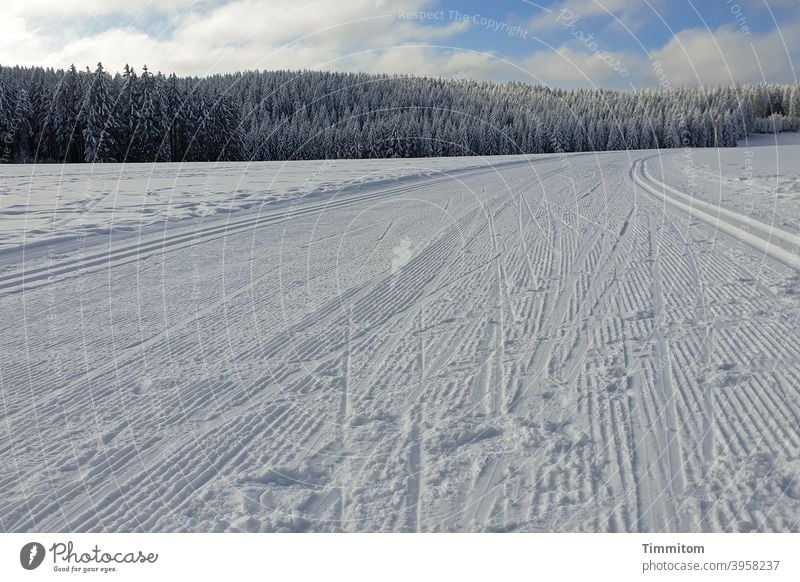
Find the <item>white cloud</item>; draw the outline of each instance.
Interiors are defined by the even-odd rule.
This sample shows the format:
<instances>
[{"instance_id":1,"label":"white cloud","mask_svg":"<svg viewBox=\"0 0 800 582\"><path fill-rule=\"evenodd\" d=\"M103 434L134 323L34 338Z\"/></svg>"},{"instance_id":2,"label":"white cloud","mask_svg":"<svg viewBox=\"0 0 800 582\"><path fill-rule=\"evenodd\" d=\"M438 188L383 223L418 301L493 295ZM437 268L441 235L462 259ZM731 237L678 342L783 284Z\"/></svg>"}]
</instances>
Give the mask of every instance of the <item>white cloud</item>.
<instances>
[{"instance_id":1,"label":"white cloud","mask_svg":"<svg viewBox=\"0 0 800 582\"><path fill-rule=\"evenodd\" d=\"M599 15L607 15L608 12L620 12L626 9L630 9L633 4L628 0L564 0L551 8L555 13L563 10L571 12L580 17L587 17Z\"/></svg>"},{"instance_id":2,"label":"white cloud","mask_svg":"<svg viewBox=\"0 0 800 582\"><path fill-rule=\"evenodd\" d=\"M247 69L325 69L503 80L514 79L568 86L630 87L656 83L648 55L611 50L620 42L604 43L609 37L607 9L627 23L662 5L664 0L565 0L555 5L581 16L578 27L586 34L599 30L594 46L554 21L558 13L546 15L553 31L563 37L548 50L531 41L529 54L506 60L503 54L455 48L469 24L443 21L423 22L399 19L398 13L432 9L434 0L165 0L12 0L0 22L0 53L4 64L92 67L101 60L109 71L119 70L126 63L162 71L196 75ZM777 81L794 81L786 50L778 32L745 36L733 24L711 31L696 29L682 31L650 55L660 61L672 85L710 83ZM781 26L790 55L800 51L800 19ZM785 5L789 0L768 0ZM631 74L621 74L620 67Z\"/></svg>"},{"instance_id":3,"label":"white cloud","mask_svg":"<svg viewBox=\"0 0 800 582\"><path fill-rule=\"evenodd\" d=\"M356 71L389 72L427 76L487 79L509 76L519 77L519 73L514 74L514 67L491 53L455 50L422 46L406 46L367 52L347 57L341 61L342 67L333 67Z\"/></svg>"},{"instance_id":4,"label":"white cloud","mask_svg":"<svg viewBox=\"0 0 800 582\"><path fill-rule=\"evenodd\" d=\"M714 31L699 29L684 30L678 33L662 48L652 53L652 58L662 63L664 71L673 85L717 84L737 82L756 83L767 81L780 82L794 82L797 65L793 60L800 48L800 20L782 26L783 40L777 29L761 35L745 35L738 29L732 26L724 26Z\"/></svg>"},{"instance_id":5,"label":"white cloud","mask_svg":"<svg viewBox=\"0 0 800 582\"><path fill-rule=\"evenodd\" d=\"M545 11L538 14L531 20L530 27L532 31L539 32L560 28L562 20L576 17L584 22L604 18L612 18L612 27L619 28L616 18L630 30L635 30L648 18L654 18L653 10L661 10L666 1L662 0L650 0L646 2L639 0L563 0L552 5L549 12Z\"/></svg>"},{"instance_id":6,"label":"white cloud","mask_svg":"<svg viewBox=\"0 0 800 582\"><path fill-rule=\"evenodd\" d=\"M54 19L73 18L89 18L114 14L134 15L146 11L172 12L179 9L199 6L203 3L196 0L11 0L4 3L3 13L18 16Z\"/></svg>"},{"instance_id":7,"label":"white cloud","mask_svg":"<svg viewBox=\"0 0 800 582\"><path fill-rule=\"evenodd\" d=\"M19 16L4 18L0 27L0 51L6 63L63 67L71 63L82 66L103 62L108 70L118 70L126 63L147 64L153 69L198 75L214 72L245 69L314 68L330 62L401 66L399 72L433 71L432 63L444 64L445 70L467 70L462 61L483 61L469 56L457 58L429 50L393 57L391 49L375 56L349 55L366 49L437 43L462 31L469 25L461 23L444 23L434 26L398 19L398 11L426 10L432 0L406 0L399 2L384 0L350 0L343 2L328 0L236 0L201 10L188 10L175 16L174 28L169 35L157 36L123 25L77 35L59 33L51 26L33 26L33 15L56 3L45 0L32 0L36 7L25 9L16 3L14 9ZM124 10L131 14L147 9L150 3L114 1L91 3L83 13L73 6L77 14L116 14ZM166 5L172 9L191 7L189 0L172 0ZM77 4L77 0L63 0L62 7ZM124 17L113 22L126 22Z\"/></svg>"}]
</instances>

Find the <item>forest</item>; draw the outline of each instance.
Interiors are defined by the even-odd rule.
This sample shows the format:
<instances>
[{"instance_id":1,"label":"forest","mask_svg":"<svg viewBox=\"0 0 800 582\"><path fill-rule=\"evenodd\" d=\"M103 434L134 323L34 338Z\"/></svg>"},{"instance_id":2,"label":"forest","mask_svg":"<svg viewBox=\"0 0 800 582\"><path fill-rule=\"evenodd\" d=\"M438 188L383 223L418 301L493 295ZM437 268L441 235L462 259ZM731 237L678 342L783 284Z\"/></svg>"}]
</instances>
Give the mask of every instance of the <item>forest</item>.
<instances>
[{"instance_id":1,"label":"forest","mask_svg":"<svg viewBox=\"0 0 800 582\"><path fill-rule=\"evenodd\" d=\"M100 63L92 70L0 66L0 138L3 163L54 162L66 163L276 160L413 157L513 154L691 147L735 147L738 140L753 133L797 130L800 125L800 85L747 85L619 91L599 89L562 89L516 82L502 83L369 74L307 71L249 71L198 78L153 73L145 66L138 72L126 64L123 71L111 76Z\"/></svg>"}]
</instances>

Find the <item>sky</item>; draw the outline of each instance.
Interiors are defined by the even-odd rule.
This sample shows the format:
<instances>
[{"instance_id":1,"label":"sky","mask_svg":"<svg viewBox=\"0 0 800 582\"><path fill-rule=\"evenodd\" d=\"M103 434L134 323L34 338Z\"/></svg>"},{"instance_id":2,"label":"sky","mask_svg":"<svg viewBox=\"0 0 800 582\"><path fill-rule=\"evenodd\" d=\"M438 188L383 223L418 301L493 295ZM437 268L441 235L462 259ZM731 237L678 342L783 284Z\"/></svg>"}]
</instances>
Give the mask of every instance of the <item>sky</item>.
<instances>
[{"instance_id":1,"label":"sky","mask_svg":"<svg viewBox=\"0 0 800 582\"><path fill-rule=\"evenodd\" d=\"M499 81L525 81L566 88L595 87L620 89L770 82L797 83L800 67L800 0L299 0L6 0L0 22L0 65L38 65L64 69L71 64L93 69L100 60L108 71L119 71L126 63L156 71L197 76L242 70L307 69L419 75Z\"/></svg>"}]
</instances>

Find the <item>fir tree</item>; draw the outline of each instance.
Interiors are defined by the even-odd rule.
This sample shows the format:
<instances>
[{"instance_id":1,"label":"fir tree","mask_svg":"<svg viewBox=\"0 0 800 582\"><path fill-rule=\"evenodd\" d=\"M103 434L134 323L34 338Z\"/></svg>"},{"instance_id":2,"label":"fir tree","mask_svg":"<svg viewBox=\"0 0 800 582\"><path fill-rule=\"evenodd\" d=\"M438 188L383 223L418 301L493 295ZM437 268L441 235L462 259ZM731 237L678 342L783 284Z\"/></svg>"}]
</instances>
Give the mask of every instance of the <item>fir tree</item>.
<instances>
[{"instance_id":1,"label":"fir tree","mask_svg":"<svg viewBox=\"0 0 800 582\"><path fill-rule=\"evenodd\" d=\"M114 141L117 147L117 161L139 161L138 153L135 149L134 136L136 129L136 111L138 100L138 80L134 69L127 64L119 82L120 86L119 93L112 116L116 121L116 127L114 133Z\"/></svg>"},{"instance_id":2,"label":"fir tree","mask_svg":"<svg viewBox=\"0 0 800 582\"><path fill-rule=\"evenodd\" d=\"M12 156L11 145L14 139L13 118L13 101L10 86L3 73L3 69L0 67L0 151L3 161L7 162L12 160Z\"/></svg>"},{"instance_id":3,"label":"fir tree","mask_svg":"<svg viewBox=\"0 0 800 582\"><path fill-rule=\"evenodd\" d=\"M163 79L161 75L153 76L144 65L140 79L138 97L135 112L136 125L133 140L135 154L139 160L148 162L157 161L168 161L171 157L170 148L168 107L164 90Z\"/></svg>"},{"instance_id":4,"label":"fir tree","mask_svg":"<svg viewBox=\"0 0 800 582\"><path fill-rule=\"evenodd\" d=\"M103 69L102 63L98 63L88 92L86 126L84 130L84 161L95 163L114 161L116 152L113 135L114 135L115 126L112 115L114 104L112 93L112 81Z\"/></svg>"},{"instance_id":5,"label":"fir tree","mask_svg":"<svg viewBox=\"0 0 800 582\"><path fill-rule=\"evenodd\" d=\"M82 162L84 158L83 137L84 122L83 115L83 92L82 81L73 63L64 75L59 85L56 102L54 121L54 130L58 146L57 159L66 162Z\"/></svg>"}]
</instances>

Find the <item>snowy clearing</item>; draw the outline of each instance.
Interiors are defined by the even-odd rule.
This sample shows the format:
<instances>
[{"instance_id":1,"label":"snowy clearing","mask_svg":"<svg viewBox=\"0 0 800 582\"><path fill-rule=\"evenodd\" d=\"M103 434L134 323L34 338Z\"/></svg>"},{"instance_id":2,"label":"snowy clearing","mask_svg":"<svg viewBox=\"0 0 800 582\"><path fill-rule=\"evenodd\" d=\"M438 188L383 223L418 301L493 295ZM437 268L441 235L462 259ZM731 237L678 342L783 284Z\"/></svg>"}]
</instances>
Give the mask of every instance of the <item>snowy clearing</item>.
<instances>
[{"instance_id":1,"label":"snowy clearing","mask_svg":"<svg viewBox=\"0 0 800 582\"><path fill-rule=\"evenodd\" d=\"M0 368L3 413L0 431L0 531L800 531L800 294L796 170L800 145L774 148L616 152L522 157L204 165L3 167L0 297L4 354Z\"/></svg>"},{"instance_id":2,"label":"snowy clearing","mask_svg":"<svg viewBox=\"0 0 800 582\"><path fill-rule=\"evenodd\" d=\"M377 185L414 174L427 176L480 164L480 159L463 157L429 159L422 163L407 159L381 160L330 160L295 162L111 164L99 164L91 166L51 164L30 165L14 164L0 166L0 251L20 246L99 234L119 236L129 232L137 236L144 230L163 230L181 222L206 221L207 218L245 210L264 210L331 193L346 187Z\"/></svg>"}]
</instances>

